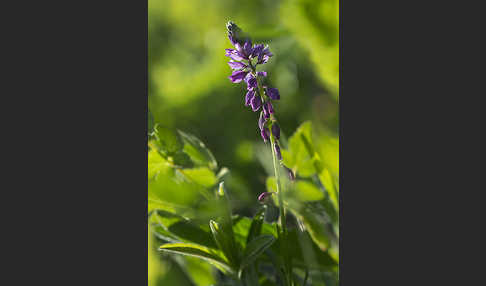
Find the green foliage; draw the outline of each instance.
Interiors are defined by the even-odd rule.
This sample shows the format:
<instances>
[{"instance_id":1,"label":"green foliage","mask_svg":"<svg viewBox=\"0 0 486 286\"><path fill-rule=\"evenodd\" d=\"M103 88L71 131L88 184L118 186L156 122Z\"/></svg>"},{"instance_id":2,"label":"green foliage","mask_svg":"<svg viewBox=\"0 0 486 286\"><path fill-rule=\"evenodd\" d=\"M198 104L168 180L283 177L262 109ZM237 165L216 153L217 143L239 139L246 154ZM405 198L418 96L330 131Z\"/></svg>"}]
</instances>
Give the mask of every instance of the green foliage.
<instances>
[{"instance_id":1,"label":"green foliage","mask_svg":"<svg viewBox=\"0 0 486 286\"><path fill-rule=\"evenodd\" d=\"M196 257L206 261L219 269L224 272L232 273L232 269L225 260L221 254L216 251L210 249L197 244L183 243L168 243L163 245L158 248L162 251Z\"/></svg>"}]
</instances>

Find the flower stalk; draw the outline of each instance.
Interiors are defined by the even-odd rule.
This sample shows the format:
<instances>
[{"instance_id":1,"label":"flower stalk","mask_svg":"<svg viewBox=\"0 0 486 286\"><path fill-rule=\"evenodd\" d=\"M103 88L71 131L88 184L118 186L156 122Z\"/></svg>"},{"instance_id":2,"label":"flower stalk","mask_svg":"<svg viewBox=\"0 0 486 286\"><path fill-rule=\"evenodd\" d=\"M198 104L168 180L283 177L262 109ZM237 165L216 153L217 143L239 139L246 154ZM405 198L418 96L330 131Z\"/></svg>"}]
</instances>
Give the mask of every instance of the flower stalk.
<instances>
[{"instance_id":1,"label":"flower stalk","mask_svg":"<svg viewBox=\"0 0 486 286\"><path fill-rule=\"evenodd\" d=\"M269 47L262 44L252 44L251 38L232 22L228 22L227 27L229 40L236 49L226 49L226 54L231 60L228 64L233 71L229 78L233 83L246 82L247 86L247 92L245 96L245 106L251 106L252 111L256 112L261 108L258 126L260 130L260 134L265 143L270 142L270 146L272 153L274 169L277 187L276 192L279 208L279 222L277 225L277 230L281 243L281 249L284 259L284 275L285 285L292 286L292 265L288 250L286 218L286 213L280 178L280 165L282 165L286 170L290 179L294 181L295 177L291 170L282 164L282 156L279 145L280 135L280 128L276 120L274 107L271 101L280 99L280 95L278 89L263 85L263 81L267 76L267 72L263 71L257 71L257 65L265 64L273 54L270 52ZM265 203L267 198L274 192L263 192L258 199L259 201Z\"/></svg>"}]
</instances>

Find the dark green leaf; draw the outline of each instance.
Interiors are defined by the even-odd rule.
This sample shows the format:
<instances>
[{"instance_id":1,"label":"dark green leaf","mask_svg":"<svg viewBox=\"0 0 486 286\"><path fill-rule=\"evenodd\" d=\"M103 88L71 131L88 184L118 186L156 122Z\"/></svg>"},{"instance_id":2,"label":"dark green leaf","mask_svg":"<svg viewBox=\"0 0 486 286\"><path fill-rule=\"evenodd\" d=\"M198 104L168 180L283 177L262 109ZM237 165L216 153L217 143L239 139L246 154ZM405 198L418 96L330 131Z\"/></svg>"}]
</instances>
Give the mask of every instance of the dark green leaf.
<instances>
[{"instance_id":1,"label":"dark green leaf","mask_svg":"<svg viewBox=\"0 0 486 286\"><path fill-rule=\"evenodd\" d=\"M211 219L209 225L215 241L219 248L224 254L232 266L236 268L239 264L238 253L238 249L236 249L236 245L234 241L233 233L229 226L225 224L219 224Z\"/></svg>"},{"instance_id":2,"label":"dark green leaf","mask_svg":"<svg viewBox=\"0 0 486 286\"><path fill-rule=\"evenodd\" d=\"M248 243L245 249L244 254L241 265L240 264L240 269L244 269L244 268L252 263L268 248L275 242L276 238L271 235L262 235L255 238Z\"/></svg>"}]
</instances>

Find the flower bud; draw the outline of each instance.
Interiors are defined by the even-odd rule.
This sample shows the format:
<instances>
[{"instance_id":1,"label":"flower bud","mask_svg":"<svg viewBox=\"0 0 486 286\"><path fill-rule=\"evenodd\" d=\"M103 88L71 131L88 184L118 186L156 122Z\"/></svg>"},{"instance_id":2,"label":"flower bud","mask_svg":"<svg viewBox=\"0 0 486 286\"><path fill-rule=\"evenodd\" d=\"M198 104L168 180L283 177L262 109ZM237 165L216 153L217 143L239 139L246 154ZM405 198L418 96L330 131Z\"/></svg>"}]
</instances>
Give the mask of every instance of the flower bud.
<instances>
[{"instance_id":1,"label":"flower bud","mask_svg":"<svg viewBox=\"0 0 486 286\"><path fill-rule=\"evenodd\" d=\"M267 120L266 119L263 114L263 112L260 112L260 116L258 124L260 129L260 130L264 130L263 129L265 125Z\"/></svg>"},{"instance_id":2,"label":"flower bud","mask_svg":"<svg viewBox=\"0 0 486 286\"><path fill-rule=\"evenodd\" d=\"M246 106L250 105L251 101L254 97L255 96L255 92L254 90L250 90L246 93L245 100L245 106Z\"/></svg>"},{"instance_id":3,"label":"flower bud","mask_svg":"<svg viewBox=\"0 0 486 286\"><path fill-rule=\"evenodd\" d=\"M258 198L258 201L262 203L266 203L268 201L268 197L269 197L275 192L264 192L260 194Z\"/></svg>"},{"instance_id":4,"label":"flower bud","mask_svg":"<svg viewBox=\"0 0 486 286\"><path fill-rule=\"evenodd\" d=\"M252 98L250 103L251 103L252 110L255 112L256 111L260 108L262 103L261 102L260 96L257 95Z\"/></svg>"},{"instance_id":5,"label":"flower bud","mask_svg":"<svg viewBox=\"0 0 486 286\"><path fill-rule=\"evenodd\" d=\"M261 136L263 139L265 144L269 139L269 132L268 128L263 128L261 131Z\"/></svg>"},{"instance_id":6,"label":"flower bud","mask_svg":"<svg viewBox=\"0 0 486 286\"><path fill-rule=\"evenodd\" d=\"M271 129L272 127L272 132L273 136L277 139L280 139L280 130L279 125L275 122L274 124L273 122Z\"/></svg>"},{"instance_id":7,"label":"flower bud","mask_svg":"<svg viewBox=\"0 0 486 286\"><path fill-rule=\"evenodd\" d=\"M271 99L276 100L280 99L280 97L279 92L277 88L267 88L266 91L267 94Z\"/></svg>"}]
</instances>

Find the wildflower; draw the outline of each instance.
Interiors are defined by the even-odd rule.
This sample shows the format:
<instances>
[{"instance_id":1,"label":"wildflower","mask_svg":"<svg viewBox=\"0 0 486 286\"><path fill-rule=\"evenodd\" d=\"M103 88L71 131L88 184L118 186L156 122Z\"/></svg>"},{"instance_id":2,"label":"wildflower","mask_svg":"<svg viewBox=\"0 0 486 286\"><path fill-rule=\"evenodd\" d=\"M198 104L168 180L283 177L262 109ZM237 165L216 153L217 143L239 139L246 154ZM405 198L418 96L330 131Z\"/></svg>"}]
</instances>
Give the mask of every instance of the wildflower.
<instances>
[{"instance_id":1,"label":"wildflower","mask_svg":"<svg viewBox=\"0 0 486 286\"><path fill-rule=\"evenodd\" d=\"M274 113L274 112L272 104L268 101L264 103L263 108L265 117L268 118L271 116L269 115Z\"/></svg>"},{"instance_id":2,"label":"wildflower","mask_svg":"<svg viewBox=\"0 0 486 286\"><path fill-rule=\"evenodd\" d=\"M261 130L261 136L263 139L265 144L269 139L269 132L268 128L264 128L262 129Z\"/></svg>"},{"instance_id":3,"label":"wildflower","mask_svg":"<svg viewBox=\"0 0 486 286\"><path fill-rule=\"evenodd\" d=\"M248 74L245 79L245 80L247 84L247 88L248 90L252 90L256 88L257 88L258 85L257 78L250 73L248 73Z\"/></svg>"},{"instance_id":4,"label":"wildflower","mask_svg":"<svg viewBox=\"0 0 486 286\"><path fill-rule=\"evenodd\" d=\"M237 83L242 81L246 76L249 73L245 71L234 71L230 77L229 75L229 79L234 83Z\"/></svg>"},{"instance_id":5,"label":"wildflower","mask_svg":"<svg viewBox=\"0 0 486 286\"><path fill-rule=\"evenodd\" d=\"M266 89L266 93L271 99L275 100L279 100L280 98L279 92L277 88L268 88Z\"/></svg>"},{"instance_id":6,"label":"wildflower","mask_svg":"<svg viewBox=\"0 0 486 286\"><path fill-rule=\"evenodd\" d=\"M273 122L271 129L272 129L272 133L273 135L277 140L280 139L280 130L279 125L275 122L274 124Z\"/></svg>"},{"instance_id":7,"label":"wildflower","mask_svg":"<svg viewBox=\"0 0 486 286\"><path fill-rule=\"evenodd\" d=\"M240 52L238 50L230 49L226 49L225 57L226 56L227 56L231 58L233 60L237 61L241 61L245 59L244 55Z\"/></svg>"},{"instance_id":8,"label":"wildflower","mask_svg":"<svg viewBox=\"0 0 486 286\"><path fill-rule=\"evenodd\" d=\"M228 65L234 70L243 69L247 67L248 66L241 62L230 61L229 63L228 61Z\"/></svg>"},{"instance_id":9,"label":"wildflower","mask_svg":"<svg viewBox=\"0 0 486 286\"><path fill-rule=\"evenodd\" d=\"M255 96L255 92L254 90L250 90L246 93L245 100L245 106L246 106L250 105L251 101L254 97Z\"/></svg>"},{"instance_id":10,"label":"wildflower","mask_svg":"<svg viewBox=\"0 0 486 286\"><path fill-rule=\"evenodd\" d=\"M262 102L261 101L260 96L254 96L251 100L251 102L250 103L253 111L257 111L261 106Z\"/></svg>"},{"instance_id":11,"label":"wildflower","mask_svg":"<svg viewBox=\"0 0 486 286\"><path fill-rule=\"evenodd\" d=\"M260 114L259 122L258 123L260 129L261 131L264 127L267 121L267 120L264 115L262 111Z\"/></svg>"}]
</instances>

